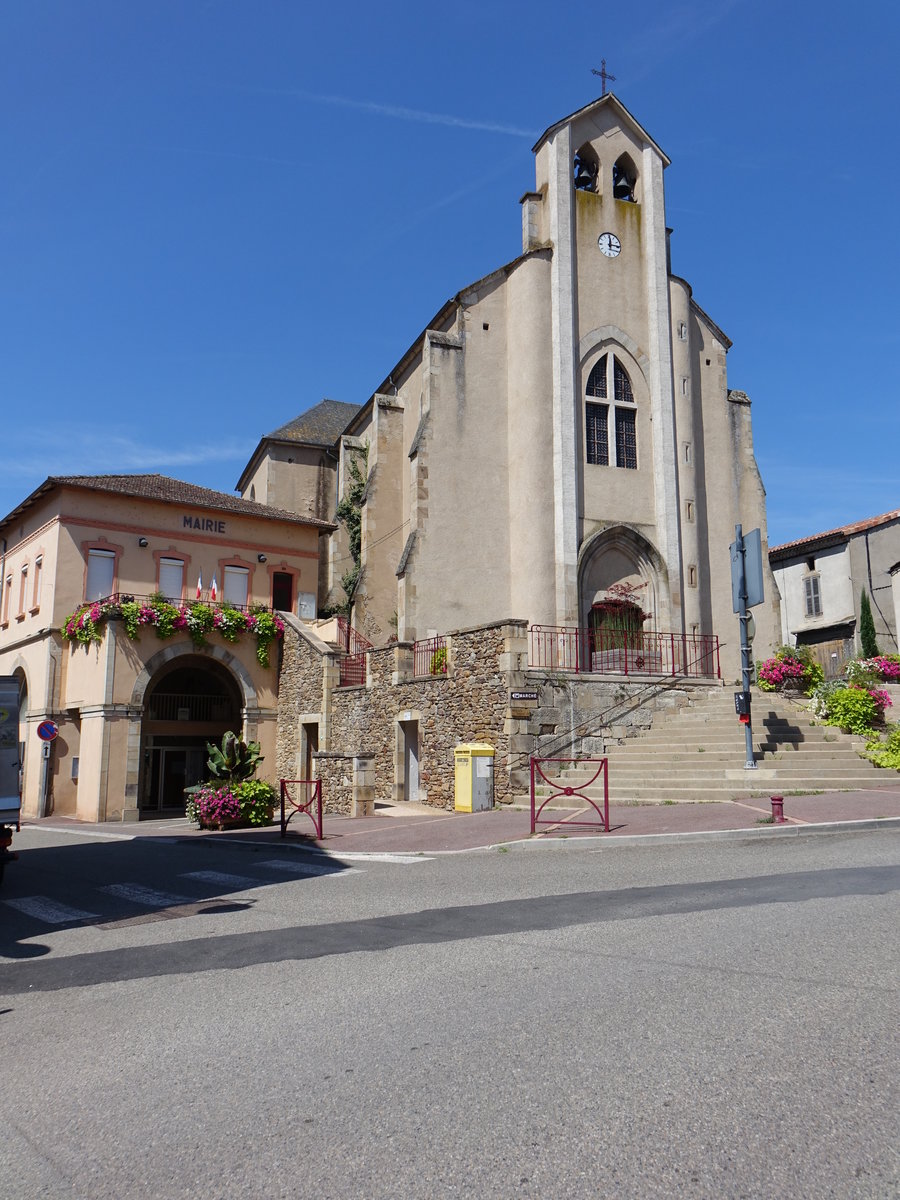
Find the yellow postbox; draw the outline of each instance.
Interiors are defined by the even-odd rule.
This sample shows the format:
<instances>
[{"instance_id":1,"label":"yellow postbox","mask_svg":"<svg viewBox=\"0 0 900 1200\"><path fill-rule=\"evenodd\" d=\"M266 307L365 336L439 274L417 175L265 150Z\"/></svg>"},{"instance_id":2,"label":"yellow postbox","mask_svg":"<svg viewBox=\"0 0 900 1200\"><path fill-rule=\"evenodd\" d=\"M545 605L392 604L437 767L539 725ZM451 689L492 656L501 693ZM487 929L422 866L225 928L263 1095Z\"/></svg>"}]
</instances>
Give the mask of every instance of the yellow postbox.
<instances>
[{"instance_id":1,"label":"yellow postbox","mask_svg":"<svg viewBox=\"0 0 900 1200\"><path fill-rule=\"evenodd\" d=\"M455 775L455 810L462 812L476 812L490 810L493 806L494 778L494 747L484 743L465 743L457 746L454 751Z\"/></svg>"}]
</instances>

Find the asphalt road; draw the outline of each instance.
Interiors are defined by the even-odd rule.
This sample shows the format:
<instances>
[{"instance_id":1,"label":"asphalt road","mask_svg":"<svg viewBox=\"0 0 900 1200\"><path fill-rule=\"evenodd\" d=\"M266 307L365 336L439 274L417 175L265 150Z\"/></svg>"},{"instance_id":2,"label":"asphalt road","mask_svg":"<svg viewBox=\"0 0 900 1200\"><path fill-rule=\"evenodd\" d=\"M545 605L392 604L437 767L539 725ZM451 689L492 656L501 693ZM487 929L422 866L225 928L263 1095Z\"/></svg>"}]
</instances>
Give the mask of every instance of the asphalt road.
<instances>
[{"instance_id":1,"label":"asphalt road","mask_svg":"<svg viewBox=\"0 0 900 1200\"><path fill-rule=\"evenodd\" d=\"M287 848L108 840L25 831L0 892L0 1192L4 1200L331 1197L898 1197L897 1077L898 833L877 833L647 849L587 848L572 842L501 852L387 862L360 859L338 864Z\"/></svg>"}]
</instances>

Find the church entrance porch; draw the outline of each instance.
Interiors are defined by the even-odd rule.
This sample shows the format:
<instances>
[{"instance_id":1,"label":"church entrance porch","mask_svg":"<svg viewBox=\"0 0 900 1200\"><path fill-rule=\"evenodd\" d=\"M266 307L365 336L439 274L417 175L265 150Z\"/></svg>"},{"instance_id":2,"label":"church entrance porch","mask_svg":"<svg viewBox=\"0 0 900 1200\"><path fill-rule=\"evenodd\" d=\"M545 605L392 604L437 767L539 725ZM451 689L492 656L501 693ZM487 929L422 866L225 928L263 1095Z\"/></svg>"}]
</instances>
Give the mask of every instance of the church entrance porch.
<instances>
[{"instance_id":1,"label":"church entrance porch","mask_svg":"<svg viewBox=\"0 0 900 1200\"><path fill-rule=\"evenodd\" d=\"M721 679L719 640L717 635L695 634L642 630L595 624L586 628L534 625L529 628L529 668L583 674L678 677Z\"/></svg>"}]
</instances>

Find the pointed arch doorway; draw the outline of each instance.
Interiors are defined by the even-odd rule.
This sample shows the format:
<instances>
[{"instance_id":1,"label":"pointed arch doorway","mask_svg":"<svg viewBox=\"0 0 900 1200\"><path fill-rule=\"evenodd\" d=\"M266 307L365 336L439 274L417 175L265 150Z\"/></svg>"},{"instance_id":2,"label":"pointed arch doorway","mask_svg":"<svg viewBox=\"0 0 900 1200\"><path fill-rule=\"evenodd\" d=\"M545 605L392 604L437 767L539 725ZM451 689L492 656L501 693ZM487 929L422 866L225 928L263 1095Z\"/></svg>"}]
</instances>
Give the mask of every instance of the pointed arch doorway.
<instances>
[{"instance_id":1,"label":"pointed arch doorway","mask_svg":"<svg viewBox=\"0 0 900 1200\"><path fill-rule=\"evenodd\" d=\"M670 609L665 569L661 556L643 536L623 525L600 531L583 545L579 559L579 617L581 627L588 630L589 670L617 669L617 656L640 653L648 642L646 635L656 629L667 627Z\"/></svg>"}]
</instances>

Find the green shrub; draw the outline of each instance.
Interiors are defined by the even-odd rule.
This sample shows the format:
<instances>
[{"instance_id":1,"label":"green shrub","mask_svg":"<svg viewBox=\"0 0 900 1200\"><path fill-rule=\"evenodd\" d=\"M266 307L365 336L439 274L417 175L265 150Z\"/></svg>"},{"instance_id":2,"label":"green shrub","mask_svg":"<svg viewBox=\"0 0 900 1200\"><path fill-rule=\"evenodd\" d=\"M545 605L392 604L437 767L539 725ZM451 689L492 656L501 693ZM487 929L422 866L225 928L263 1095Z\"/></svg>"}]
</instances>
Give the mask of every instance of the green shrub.
<instances>
[{"instance_id":1,"label":"green shrub","mask_svg":"<svg viewBox=\"0 0 900 1200\"><path fill-rule=\"evenodd\" d=\"M879 708L873 696L862 687L851 686L835 690L828 700L828 715L825 720L826 723L857 734L870 734L879 716Z\"/></svg>"},{"instance_id":2,"label":"green shrub","mask_svg":"<svg viewBox=\"0 0 900 1200\"><path fill-rule=\"evenodd\" d=\"M893 726L884 742L879 738L874 738L867 743L867 751L865 756L877 766L900 771L900 726Z\"/></svg>"},{"instance_id":3,"label":"green shrub","mask_svg":"<svg viewBox=\"0 0 900 1200\"><path fill-rule=\"evenodd\" d=\"M272 823L276 800L276 793L273 786L261 780L247 780L233 790L240 804L241 822L255 826L267 825Z\"/></svg>"},{"instance_id":4,"label":"green shrub","mask_svg":"<svg viewBox=\"0 0 900 1200\"><path fill-rule=\"evenodd\" d=\"M867 592L864 589L861 593L860 610L860 623L859 628L862 656L867 659L873 658L879 654L876 638L874 621Z\"/></svg>"},{"instance_id":5,"label":"green shrub","mask_svg":"<svg viewBox=\"0 0 900 1200\"><path fill-rule=\"evenodd\" d=\"M217 781L238 782L251 779L262 760L259 742L245 743L237 733L229 731L222 736L221 748L210 742L207 746L208 755L207 767L210 779Z\"/></svg>"}]
</instances>

